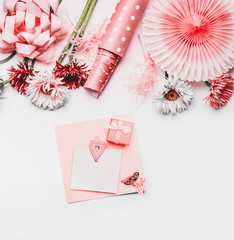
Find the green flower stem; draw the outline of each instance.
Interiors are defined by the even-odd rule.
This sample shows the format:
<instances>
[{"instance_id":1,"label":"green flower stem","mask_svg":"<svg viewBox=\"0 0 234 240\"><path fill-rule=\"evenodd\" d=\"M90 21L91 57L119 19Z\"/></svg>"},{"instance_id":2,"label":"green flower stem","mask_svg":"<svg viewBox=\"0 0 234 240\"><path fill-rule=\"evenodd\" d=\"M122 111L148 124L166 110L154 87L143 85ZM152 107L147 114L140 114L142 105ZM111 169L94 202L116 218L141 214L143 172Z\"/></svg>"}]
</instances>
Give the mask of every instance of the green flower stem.
<instances>
[{"instance_id":1,"label":"green flower stem","mask_svg":"<svg viewBox=\"0 0 234 240\"><path fill-rule=\"evenodd\" d=\"M79 36L82 37L83 34L86 28L92 13L96 4L98 0L93 0L91 4L87 14L84 21L83 25L80 32Z\"/></svg>"},{"instance_id":2,"label":"green flower stem","mask_svg":"<svg viewBox=\"0 0 234 240\"><path fill-rule=\"evenodd\" d=\"M15 56L17 52L15 51L13 51L8 57L2 60L0 60L0 64L3 64L9 61Z\"/></svg>"},{"instance_id":3,"label":"green flower stem","mask_svg":"<svg viewBox=\"0 0 234 240\"><path fill-rule=\"evenodd\" d=\"M50 13L54 13L54 11L52 7L50 7ZM59 6L61 4L62 0L58 0Z\"/></svg>"},{"instance_id":4,"label":"green flower stem","mask_svg":"<svg viewBox=\"0 0 234 240\"><path fill-rule=\"evenodd\" d=\"M205 84L209 87L210 91L212 88L212 84L210 82L206 81L205 80Z\"/></svg>"},{"instance_id":5,"label":"green flower stem","mask_svg":"<svg viewBox=\"0 0 234 240\"><path fill-rule=\"evenodd\" d=\"M10 82L12 80L9 79L3 82L4 84L4 86Z\"/></svg>"},{"instance_id":6,"label":"green flower stem","mask_svg":"<svg viewBox=\"0 0 234 240\"><path fill-rule=\"evenodd\" d=\"M28 62L29 58L25 57L22 62L23 66L24 65Z\"/></svg>"},{"instance_id":7,"label":"green flower stem","mask_svg":"<svg viewBox=\"0 0 234 240\"><path fill-rule=\"evenodd\" d=\"M36 59L35 57L32 61L31 66L32 69L34 69L35 61L36 63Z\"/></svg>"},{"instance_id":8,"label":"green flower stem","mask_svg":"<svg viewBox=\"0 0 234 240\"><path fill-rule=\"evenodd\" d=\"M92 13L98 0L93 0L91 4L87 14L84 20L83 25L79 34L79 37L82 37L89 21ZM69 63L70 65L74 57L74 55L70 55L69 58Z\"/></svg>"},{"instance_id":9,"label":"green flower stem","mask_svg":"<svg viewBox=\"0 0 234 240\"><path fill-rule=\"evenodd\" d=\"M71 38L76 38L79 30L83 23L85 19L91 5L94 0L87 0L86 4L78 22L75 28L70 37ZM63 51L58 60L58 63L60 63L60 65L66 56L66 54L63 54L72 47L72 43L69 41L65 47Z\"/></svg>"}]
</instances>

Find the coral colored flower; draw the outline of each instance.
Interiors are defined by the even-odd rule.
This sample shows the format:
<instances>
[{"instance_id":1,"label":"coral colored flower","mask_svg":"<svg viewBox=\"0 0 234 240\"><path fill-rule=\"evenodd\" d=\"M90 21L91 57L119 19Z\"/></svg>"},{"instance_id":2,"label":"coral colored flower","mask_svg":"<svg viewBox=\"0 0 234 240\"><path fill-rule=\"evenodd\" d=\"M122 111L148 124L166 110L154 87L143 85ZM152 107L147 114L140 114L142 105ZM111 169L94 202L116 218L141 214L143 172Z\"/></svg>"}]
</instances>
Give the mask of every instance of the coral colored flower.
<instances>
[{"instance_id":1,"label":"coral colored flower","mask_svg":"<svg viewBox=\"0 0 234 240\"><path fill-rule=\"evenodd\" d=\"M67 35L69 29L67 22L63 19L57 16L56 12L59 4L58 0L3 0L3 6L4 12L0 14L0 52L12 52L14 49L20 56L32 59L36 58L41 61L48 62L53 59L55 53L54 46L54 42L58 39Z\"/></svg>"},{"instance_id":2,"label":"coral colored flower","mask_svg":"<svg viewBox=\"0 0 234 240\"><path fill-rule=\"evenodd\" d=\"M84 86L87 80L89 71L87 71L87 68L85 64L80 65L78 62L74 61L70 64L67 64L64 66L60 64L57 61L56 66L56 70L55 68L54 72L55 77L62 79L62 82L65 84L63 85L69 88L67 89L75 89L81 87L79 86Z\"/></svg>"},{"instance_id":3,"label":"coral colored flower","mask_svg":"<svg viewBox=\"0 0 234 240\"><path fill-rule=\"evenodd\" d=\"M206 81L220 75L234 66L234 45L233 41L234 37L234 2L230 0L152 0L149 7L146 12L143 22L143 31L144 41L148 51L155 63L170 74L183 80L196 81Z\"/></svg>"},{"instance_id":4,"label":"coral colored flower","mask_svg":"<svg viewBox=\"0 0 234 240\"><path fill-rule=\"evenodd\" d=\"M58 109L64 105L68 98L68 94L66 88L63 86L63 82L59 78L55 78L54 75L51 75L47 73L43 74L37 74L29 79L28 80L29 85L26 89L26 94L30 99L32 103L36 106L44 109L45 111L46 109L53 110Z\"/></svg>"},{"instance_id":5,"label":"coral colored flower","mask_svg":"<svg viewBox=\"0 0 234 240\"><path fill-rule=\"evenodd\" d=\"M218 109L222 107L227 104L229 100L233 94L234 88L234 80L230 74L228 73L226 73L219 77L217 77L213 80L209 80L208 82L210 85L210 90L209 97L208 95L205 99L207 104L208 103L212 108L217 109Z\"/></svg>"},{"instance_id":6,"label":"coral colored flower","mask_svg":"<svg viewBox=\"0 0 234 240\"><path fill-rule=\"evenodd\" d=\"M155 101L159 103L159 109L162 113L167 114L171 113L174 114L177 112L181 112L187 109L193 98L194 93L193 93L191 85L184 81L173 78L169 75L168 79L164 79L163 82L163 86L161 90L155 97Z\"/></svg>"},{"instance_id":7,"label":"coral colored flower","mask_svg":"<svg viewBox=\"0 0 234 240\"><path fill-rule=\"evenodd\" d=\"M10 85L17 91L21 94L25 94L26 89L28 85L27 79L29 78L27 77L31 77L35 76L34 70L26 63L25 64L19 63L16 68L12 66L9 70L10 81Z\"/></svg>"}]
</instances>

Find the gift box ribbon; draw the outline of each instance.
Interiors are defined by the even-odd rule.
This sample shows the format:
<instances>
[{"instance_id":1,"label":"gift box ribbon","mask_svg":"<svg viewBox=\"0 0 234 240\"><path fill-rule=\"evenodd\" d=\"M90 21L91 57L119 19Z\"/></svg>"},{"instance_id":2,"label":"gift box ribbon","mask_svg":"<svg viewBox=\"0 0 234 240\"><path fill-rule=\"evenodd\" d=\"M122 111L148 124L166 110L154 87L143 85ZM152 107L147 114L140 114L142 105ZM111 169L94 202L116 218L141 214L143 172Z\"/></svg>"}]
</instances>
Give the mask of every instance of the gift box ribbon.
<instances>
[{"instance_id":1,"label":"gift box ribbon","mask_svg":"<svg viewBox=\"0 0 234 240\"><path fill-rule=\"evenodd\" d=\"M111 124L107 126L108 129L117 131L116 136L115 143L118 144L121 136L121 133L126 134L124 135L131 133L131 128L127 126L122 125L125 123L121 121L119 121L118 124L116 122L112 122Z\"/></svg>"},{"instance_id":2,"label":"gift box ribbon","mask_svg":"<svg viewBox=\"0 0 234 240\"><path fill-rule=\"evenodd\" d=\"M52 60L55 54L54 42L58 39L66 36L69 30L67 22L56 14L59 4L59 0L3 0L3 6L4 12L0 14L0 51L6 53L16 50L18 55L32 59L36 58L40 61L46 63ZM52 7L53 12L50 11Z\"/></svg>"}]
</instances>

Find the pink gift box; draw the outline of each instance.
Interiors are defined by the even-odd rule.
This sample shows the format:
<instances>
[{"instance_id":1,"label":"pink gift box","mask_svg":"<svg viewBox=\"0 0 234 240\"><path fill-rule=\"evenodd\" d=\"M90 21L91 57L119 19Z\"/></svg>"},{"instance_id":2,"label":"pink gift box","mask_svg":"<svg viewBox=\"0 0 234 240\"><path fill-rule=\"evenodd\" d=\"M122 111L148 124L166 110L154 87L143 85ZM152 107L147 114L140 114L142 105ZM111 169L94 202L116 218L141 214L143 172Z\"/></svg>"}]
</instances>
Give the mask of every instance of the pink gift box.
<instances>
[{"instance_id":1,"label":"pink gift box","mask_svg":"<svg viewBox=\"0 0 234 240\"><path fill-rule=\"evenodd\" d=\"M107 137L106 141L108 141L112 143L123 145L129 145L133 129L134 124L130 122L123 121L118 119L111 119L110 124L109 126L108 124L108 130Z\"/></svg>"}]
</instances>

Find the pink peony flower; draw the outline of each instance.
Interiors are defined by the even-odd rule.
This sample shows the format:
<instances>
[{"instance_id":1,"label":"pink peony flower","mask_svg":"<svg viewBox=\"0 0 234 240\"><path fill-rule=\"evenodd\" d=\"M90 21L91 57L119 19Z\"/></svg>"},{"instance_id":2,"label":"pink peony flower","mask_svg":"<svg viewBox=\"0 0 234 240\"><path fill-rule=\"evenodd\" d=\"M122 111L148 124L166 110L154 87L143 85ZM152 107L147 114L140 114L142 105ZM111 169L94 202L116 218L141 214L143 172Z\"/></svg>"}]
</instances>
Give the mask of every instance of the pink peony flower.
<instances>
[{"instance_id":1,"label":"pink peony flower","mask_svg":"<svg viewBox=\"0 0 234 240\"><path fill-rule=\"evenodd\" d=\"M54 47L54 42L58 39L67 35L69 29L67 22L63 19L57 16L56 12L59 4L58 0L3 0L3 13L0 14L0 51L6 53L16 50L18 55L32 59L36 58L41 61L48 62L52 60L55 54Z\"/></svg>"}]
</instances>

